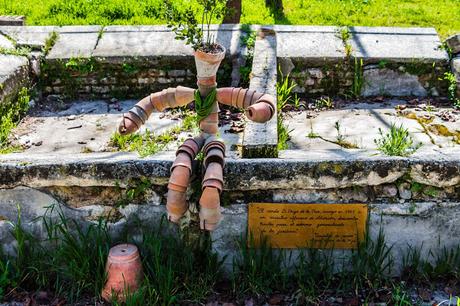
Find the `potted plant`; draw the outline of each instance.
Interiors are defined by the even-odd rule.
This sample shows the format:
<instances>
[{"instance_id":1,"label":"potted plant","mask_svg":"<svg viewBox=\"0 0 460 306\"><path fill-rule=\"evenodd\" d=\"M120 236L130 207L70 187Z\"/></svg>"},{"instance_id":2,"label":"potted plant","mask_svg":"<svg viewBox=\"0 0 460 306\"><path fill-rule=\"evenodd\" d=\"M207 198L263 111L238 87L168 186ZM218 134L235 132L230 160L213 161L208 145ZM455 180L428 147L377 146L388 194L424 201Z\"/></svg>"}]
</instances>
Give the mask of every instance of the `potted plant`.
<instances>
[{"instance_id":1,"label":"potted plant","mask_svg":"<svg viewBox=\"0 0 460 306\"><path fill-rule=\"evenodd\" d=\"M197 81L202 97L206 96L216 85L216 74L220 64L225 56L226 49L215 41L215 36L211 34L210 26L213 20L222 18L225 14L227 0L196 0L202 9L200 22L196 19L197 14L191 6L182 11L178 10L170 1L165 1L165 9L168 26L176 35L176 39L185 41L185 43L193 48L197 72Z\"/></svg>"}]
</instances>

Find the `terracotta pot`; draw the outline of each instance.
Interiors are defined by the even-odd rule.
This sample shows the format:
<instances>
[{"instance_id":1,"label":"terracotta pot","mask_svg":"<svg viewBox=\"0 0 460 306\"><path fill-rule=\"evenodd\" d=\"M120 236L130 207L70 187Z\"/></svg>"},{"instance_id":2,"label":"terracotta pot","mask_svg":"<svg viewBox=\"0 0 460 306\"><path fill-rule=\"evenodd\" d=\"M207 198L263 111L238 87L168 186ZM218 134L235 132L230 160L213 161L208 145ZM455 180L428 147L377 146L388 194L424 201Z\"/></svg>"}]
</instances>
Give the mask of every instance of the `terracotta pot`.
<instances>
[{"instance_id":1,"label":"terracotta pot","mask_svg":"<svg viewBox=\"0 0 460 306\"><path fill-rule=\"evenodd\" d=\"M135 245L129 244L121 244L111 248L109 254L106 266L107 280L102 292L103 299L109 302L114 300L125 302L127 293L131 294L139 289L143 276L143 272L142 265L138 249Z\"/></svg>"},{"instance_id":2,"label":"terracotta pot","mask_svg":"<svg viewBox=\"0 0 460 306\"><path fill-rule=\"evenodd\" d=\"M261 103L254 104L249 107L246 111L246 116L251 120L255 122L262 123L263 123L271 119L273 115L273 110L270 104L263 102L259 102Z\"/></svg>"},{"instance_id":3,"label":"terracotta pot","mask_svg":"<svg viewBox=\"0 0 460 306\"><path fill-rule=\"evenodd\" d=\"M222 60L224 59L226 50L223 46L219 45L221 50L216 53L206 53L200 50L195 50L194 54L196 66L198 83L201 83L205 85L214 85L209 83L211 82L215 83L215 79L217 71Z\"/></svg>"}]
</instances>

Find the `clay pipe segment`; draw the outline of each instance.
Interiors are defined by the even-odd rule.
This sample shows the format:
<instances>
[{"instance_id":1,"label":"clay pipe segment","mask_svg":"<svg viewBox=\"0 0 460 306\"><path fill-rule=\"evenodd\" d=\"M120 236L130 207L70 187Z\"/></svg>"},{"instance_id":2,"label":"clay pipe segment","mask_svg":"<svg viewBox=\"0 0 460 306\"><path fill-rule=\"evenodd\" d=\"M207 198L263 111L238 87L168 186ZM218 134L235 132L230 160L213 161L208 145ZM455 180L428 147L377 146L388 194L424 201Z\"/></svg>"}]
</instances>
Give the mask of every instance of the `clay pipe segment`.
<instances>
[{"instance_id":1,"label":"clay pipe segment","mask_svg":"<svg viewBox=\"0 0 460 306\"><path fill-rule=\"evenodd\" d=\"M216 228L221 219L220 204L220 194L223 188L223 168L221 164L216 162L211 162L207 167L202 183L203 189L199 204L200 202L200 210L199 214L200 218L200 229L211 231Z\"/></svg>"},{"instance_id":2,"label":"clay pipe segment","mask_svg":"<svg viewBox=\"0 0 460 306\"><path fill-rule=\"evenodd\" d=\"M221 192L223 188L223 167L221 163L217 162L210 162L206 168L206 170L202 183L202 188L204 189L207 187L212 187L218 189L220 193ZM207 208L213 208L211 207L207 206L209 207Z\"/></svg>"},{"instance_id":3,"label":"clay pipe segment","mask_svg":"<svg viewBox=\"0 0 460 306\"><path fill-rule=\"evenodd\" d=\"M186 199L186 191L189 184L191 173L192 167L191 162L191 158L188 153L184 152L180 152L176 157L172 167L171 174L169 181L168 187L167 202L166 207L168 215L168 219L172 222L177 223L182 216L187 211L188 207Z\"/></svg>"},{"instance_id":4,"label":"clay pipe segment","mask_svg":"<svg viewBox=\"0 0 460 306\"><path fill-rule=\"evenodd\" d=\"M206 155L208 151L212 148L220 148L223 153L225 158L225 149L226 149L225 145L222 141L218 140L212 140L205 144L203 150L205 154Z\"/></svg>"},{"instance_id":5,"label":"clay pipe segment","mask_svg":"<svg viewBox=\"0 0 460 306\"><path fill-rule=\"evenodd\" d=\"M212 113L202 120L200 122L199 127L200 125L200 130L208 134L217 134L218 130L218 113Z\"/></svg>"},{"instance_id":6,"label":"clay pipe segment","mask_svg":"<svg viewBox=\"0 0 460 306\"><path fill-rule=\"evenodd\" d=\"M201 146L200 145L196 140L192 138L188 138L178 149L176 152L176 156L181 152L185 152L189 154L189 155L192 160L195 158L199 151Z\"/></svg>"},{"instance_id":7,"label":"clay pipe segment","mask_svg":"<svg viewBox=\"0 0 460 306\"><path fill-rule=\"evenodd\" d=\"M177 223L187 210L188 209L188 205L186 199L186 194L185 192L181 192L171 189L169 189L167 195L167 202L166 206L168 218L168 220L174 223Z\"/></svg>"},{"instance_id":8,"label":"clay pipe segment","mask_svg":"<svg viewBox=\"0 0 460 306\"><path fill-rule=\"evenodd\" d=\"M186 105L194 100L194 90L186 87L179 86L176 88L169 88L152 94L142 99L132 108L128 112L124 114L118 128L118 132L123 135L130 134L138 130L145 122L149 117L153 111L162 111L167 108L174 108L180 106Z\"/></svg>"},{"instance_id":9,"label":"clay pipe segment","mask_svg":"<svg viewBox=\"0 0 460 306\"><path fill-rule=\"evenodd\" d=\"M271 106L271 105L265 102L261 102L253 105L246 109L245 113L249 120L259 123L263 123L270 120L273 116L274 114L274 110Z\"/></svg>"},{"instance_id":10,"label":"clay pipe segment","mask_svg":"<svg viewBox=\"0 0 460 306\"><path fill-rule=\"evenodd\" d=\"M265 102L271 105L275 110L275 101L273 97L267 94L260 93L250 89L235 88L231 87L221 88L217 89L217 99L220 103L239 108L247 108L256 103Z\"/></svg>"},{"instance_id":11,"label":"clay pipe segment","mask_svg":"<svg viewBox=\"0 0 460 306\"><path fill-rule=\"evenodd\" d=\"M219 163L223 168L225 164L225 157L224 152L220 147L216 146L215 147L211 147L205 154L204 165L205 168L207 168L209 164L215 162L215 163Z\"/></svg>"}]
</instances>

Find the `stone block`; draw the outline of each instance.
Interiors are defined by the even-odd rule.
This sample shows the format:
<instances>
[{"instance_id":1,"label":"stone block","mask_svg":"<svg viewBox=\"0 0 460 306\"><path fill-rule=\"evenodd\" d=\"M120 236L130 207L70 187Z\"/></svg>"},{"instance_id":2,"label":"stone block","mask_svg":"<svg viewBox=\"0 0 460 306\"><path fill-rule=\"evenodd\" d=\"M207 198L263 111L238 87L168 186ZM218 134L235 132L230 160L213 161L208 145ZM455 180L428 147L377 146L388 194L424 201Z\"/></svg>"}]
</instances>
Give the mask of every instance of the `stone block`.
<instances>
[{"instance_id":1,"label":"stone block","mask_svg":"<svg viewBox=\"0 0 460 306\"><path fill-rule=\"evenodd\" d=\"M346 55L344 45L340 37L340 30L338 27L326 26L293 26L277 25L273 27L277 34L277 56L280 58L296 58L315 66L323 64L325 62L336 62L344 59ZM284 75L288 73L287 72L283 71Z\"/></svg>"},{"instance_id":2,"label":"stone block","mask_svg":"<svg viewBox=\"0 0 460 306\"><path fill-rule=\"evenodd\" d=\"M19 91L22 87L27 87L30 81L29 72L29 60L25 57L10 55L0 55L0 103L4 102L8 98L16 96Z\"/></svg>"},{"instance_id":3,"label":"stone block","mask_svg":"<svg viewBox=\"0 0 460 306\"><path fill-rule=\"evenodd\" d=\"M93 56L106 58L111 57L142 56L146 57L169 56L175 57L192 56L194 50L182 41L175 39L175 35L170 29L165 26L109 26L104 28L104 31L95 51ZM215 36L217 42L223 45L227 51L227 55L232 55L237 53L239 48L239 41L240 33L238 28L232 27L225 27L221 28L213 26L211 34Z\"/></svg>"},{"instance_id":4,"label":"stone block","mask_svg":"<svg viewBox=\"0 0 460 306\"><path fill-rule=\"evenodd\" d=\"M427 92L426 90L419 81L418 77L405 72L396 71L389 69L372 68L370 69L364 69L363 76L363 86L360 94L365 97L370 96L379 96L383 95L388 96L426 96Z\"/></svg>"},{"instance_id":5,"label":"stone block","mask_svg":"<svg viewBox=\"0 0 460 306\"><path fill-rule=\"evenodd\" d=\"M0 32L4 33L15 40L18 46L25 46L38 49L43 47L53 31L57 31L58 27L54 26L6 26L0 28Z\"/></svg>"},{"instance_id":6,"label":"stone block","mask_svg":"<svg viewBox=\"0 0 460 306\"><path fill-rule=\"evenodd\" d=\"M393 62L402 63L406 62L443 63L447 64L448 60L447 52L441 48L441 42L434 28L407 28L385 27L349 27L351 37L348 42L352 47L352 56L356 58L361 59L366 63L377 63L382 60Z\"/></svg>"},{"instance_id":7,"label":"stone block","mask_svg":"<svg viewBox=\"0 0 460 306\"><path fill-rule=\"evenodd\" d=\"M452 54L456 54L460 53L460 34L454 34L446 39L446 43L451 50L452 52Z\"/></svg>"},{"instance_id":8,"label":"stone block","mask_svg":"<svg viewBox=\"0 0 460 306\"><path fill-rule=\"evenodd\" d=\"M25 24L25 16L9 15L5 16L0 16L0 26L24 26Z\"/></svg>"},{"instance_id":9,"label":"stone block","mask_svg":"<svg viewBox=\"0 0 460 306\"><path fill-rule=\"evenodd\" d=\"M460 97L460 56L458 56L453 59L452 59L451 63L452 71L456 77L457 83L457 96Z\"/></svg>"},{"instance_id":10,"label":"stone block","mask_svg":"<svg viewBox=\"0 0 460 306\"><path fill-rule=\"evenodd\" d=\"M262 35L265 37L258 37L255 44L253 65L252 72L252 77L250 81L250 89L269 94L276 98L277 67L276 48L276 35ZM278 139L276 109L272 119L264 123L257 123L248 121L244 131L242 147L242 156L245 158L277 157L278 154L277 149Z\"/></svg>"},{"instance_id":11,"label":"stone block","mask_svg":"<svg viewBox=\"0 0 460 306\"><path fill-rule=\"evenodd\" d=\"M14 44L6 37L5 36L0 34L0 48L8 49L12 49L14 48Z\"/></svg>"},{"instance_id":12,"label":"stone block","mask_svg":"<svg viewBox=\"0 0 460 306\"><path fill-rule=\"evenodd\" d=\"M46 58L48 60L54 60L76 58L87 58L91 57L99 38L99 33L102 27L98 26L66 26L58 29L59 35L58 39Z\"/></svg>"}]
</instances>

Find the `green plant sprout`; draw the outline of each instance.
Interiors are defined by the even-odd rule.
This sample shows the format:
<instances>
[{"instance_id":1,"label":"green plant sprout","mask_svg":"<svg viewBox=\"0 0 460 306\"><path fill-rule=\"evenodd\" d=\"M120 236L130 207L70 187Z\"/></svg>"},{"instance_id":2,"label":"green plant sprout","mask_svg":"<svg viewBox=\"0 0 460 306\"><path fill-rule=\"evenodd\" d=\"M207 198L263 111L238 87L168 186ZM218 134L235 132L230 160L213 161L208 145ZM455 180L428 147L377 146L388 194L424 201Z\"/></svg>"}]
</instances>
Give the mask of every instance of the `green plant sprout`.
<instances>
[{"instance_id":1,"label":"green plant sprout","mask_svg":"<svg viewBox=\"0 0 460 306\"><path fill-rule=\"evenodd\" d=\"M165 11L165 15L169 28L171 28L176 35L176 39L180 40L184 40L186 44L191 45L194 50L201 50L205 52L210 52L216 49L215 41L215 37L211 35L210 26L213 20L222 18L226 12L226 0L196 0L202 9L200 22L196 17L197 14L191 5L183 11L176 8L173 4L171 0L164 1ZM204 34L206 28L206 39L204 39Z\"/></svg>"},{"instance_id":2,"label":"green plant sprout","mask_svg":"<svg viewBox=\"0 0 460 306\"><path fill-rule=\"evenodd\" d=\"M407 129L402 126L402 125L398 127L394 124L392 124L389 131L385 135L383 130L379 128L380 138L374 140L378 150L389 156L408 156L412 154L421 147L422 143L415 144Z\"/></svg>"}]
</instances>

